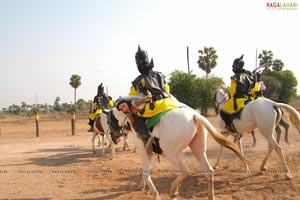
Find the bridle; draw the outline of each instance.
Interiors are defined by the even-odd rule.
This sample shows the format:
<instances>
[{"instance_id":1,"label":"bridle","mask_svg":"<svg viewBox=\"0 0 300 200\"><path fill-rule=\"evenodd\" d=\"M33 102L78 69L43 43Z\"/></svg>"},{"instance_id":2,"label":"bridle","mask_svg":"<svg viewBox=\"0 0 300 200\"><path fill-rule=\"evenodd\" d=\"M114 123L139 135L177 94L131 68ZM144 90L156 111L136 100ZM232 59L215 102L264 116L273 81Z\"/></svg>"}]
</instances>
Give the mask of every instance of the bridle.
<instances>
[{"instance_id":1,"label":"bridle","mask_svg":"<svg viewBox=\"0 0 300 200\"><path fill-rule=\"evenodd\" d=\"M224 94L225 95L223 99L219 102L218 103L217 99L215 95L215 110L217 114L219 112L219 108L220 104L225 103L227 100L229 96L227 93L226 95ZM216 94L217 96L217 91Z\"/></svg>"}]
</instances>

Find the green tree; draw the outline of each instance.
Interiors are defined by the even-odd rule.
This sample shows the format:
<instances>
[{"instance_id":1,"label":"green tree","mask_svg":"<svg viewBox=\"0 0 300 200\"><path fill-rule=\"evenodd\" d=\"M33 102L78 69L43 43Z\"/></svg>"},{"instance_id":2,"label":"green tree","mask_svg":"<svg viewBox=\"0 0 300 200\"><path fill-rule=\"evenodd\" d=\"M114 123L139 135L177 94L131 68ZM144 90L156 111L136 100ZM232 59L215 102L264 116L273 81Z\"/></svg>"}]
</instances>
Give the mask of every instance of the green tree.
<instances>
[{"instance_id":1,"label":"green tree","mask_svg":"<svg viewBox=\"0 0 300 200\"><path fill-rule=\"evenodd\" d=\"M12 114L19 115L22 111L21 107L15 104L14 104L10 106L9 105L8 112Z\"/></svg>"},{"instance_id":2,"label":"green tree","mask_svg":"<svg viewBox=\"0 0 300 200\"><path fill-rule=\"evenodd\" d=\"M215 106L214 105L214 95L216 90L220 88L225 88L225 84L221 78L217 77L212 77L207 79L205 78L198 78L197 84L198 86L198 94L200 102L200 104L199 106L207 108ZM201 109L201 114L205 115L206 117L207 113L202 113L202 111Z\"/></svg>"},{"instance_id":3,"label":"green tree","mask_svg":"<svg viewBox=\"0 0 300 200\"><path fill-rule=\"evenodd\" d=\"M276 59L273 61L273 65L272 69L275 71L281 71L283 69L284 65L284 64L280 59Z\"/></svg>"},{"instance_id":4,"label":"green tree","mask_svg":"<svg viewBox=\"0 0 300 200\"><path fill-rule=\"evenodd\" d=\"M79 99L76 103L76 105L79 111L81 111L87 108L88 103L85 101L83 100L85 99Z\"/></svg>"},{"instance_id":5,"label":"green tree","mask_svg":"<svg viewBox=\"0 0 300 200\"><path fill-rule=\"evenodd\" d=\"M291 102L292 98L296 96L297 94L297 88L296 88L298 83L296 78L293 74L293 72L289 70L284 70L286 71L281 71L275 72L276 75L278 79L282 84L281 90L278 98L289 103Z\"/></svg>"},{"instance_id":6,"label":"green tree","mask_svg":"<svg viewBox=\"0 0 300 200\"><path fill-rule=\"evenodd\" d=\"M292 99L292 98L296 96L297 89L296 88L298 83L297 80L292 71L289 70L279 71L264 70L262 74L262 79L264 82L266 86L266 91L264 91L264 96L271 99L276 99L290 103Z\"/></svg>"},{"instance_id":7,"label":"green tree","mask_svg":"<svg viewBox=\"0 0 300 200\"><path fill-rule=\"evenodd\" d=\"M24 114L24 116L28 108L28 106L25 102L21 102L21 109Z\"/></svg>"},{"instance_id":8,"label":"green tree","mask_svg":"<svg viewBox=\"0 0 300 200\"><path fill-rule=\"evenodd\" d=\"M265 64L267 64L267 68L273 65L273 55L272 51L263 50L262 53L258 54L260 55L258 56L260 65Z\"/></svg>"},{"instance_id":9,"label":"green tree","mask_svg":"<svg viewBox=\"0 0 300 200\"><path fill-rule=\"evenodd\" d=\"M191 75L182 71L176 70L175 71L171 73L170 81L169 82L171 93L181 102L186 104L191 107L196 108L199 104L199 99L196 92L197 90L197 84L196 79L197 79L196 75L191 74Z\"/></svg>"},{"instance_id":10,"label":"green tree","mask_svg":"<svg viewBox=\"0 0 300 200\"><path fill-rule=\"evenodd\" d=\"M265 85L266 85L266 89L263 93L264 96L270 99L278 99L278 97L280 93L282 85L281 82L278 81L277 78L271 75L271 71L263 71L262 75L262 79Z\"/></svg>"},{"instance_id":11,"label":"green tree","mask_svg":"<svg viewBox=\"0 0 300 200\"><path fill-rule=\"evenodd\" d=\"M186 104L193 108L206 107L213 107L213 99L214 93L217 88L221 88L226 87L222 79L217 77L212 77L208 79L204 78L199 78L195 75L182 72L183 71L175 70L171 75L169 83L171 89L171 93L181 102Z\"/></svg>"},{"instance_id":12,"label":"green tree","mask_svg":"<svg viewBox=\"0 0 300 200\"><path fill-rule=\"evenodd\" d=\"M59 100L60 102L60 97L56 97L53 107L53 110L57 112L61 112L63 109L64 108L60 105Z\"/></svg>"},{"instance_id":13,"label":"green tree","mask_svg":"<svg viewBox=\"0 0 300 200\"><path fill-rule=\"evenodd\" d=\"M211 72L211 70L217 66L217 59L218 57L216 53L216 49L215 51L213 47L206 48L208 47L204 47L204 50L199 50L198 53L200 54L197 62L199 66L199 68L206 72L206 79Z\"/></svg>"},{"instance_id":14,"label":"green tree","mask_svg":"<svg viewBox=\"0 0 300 200\"><path fill-rule=\"evenodd\" d=\"M76 112L76 90L81 84L81 77L79 75L73 74L70 79L69 85L70 84L74 89L74 112Z\"/></svg>"}]
</instances>

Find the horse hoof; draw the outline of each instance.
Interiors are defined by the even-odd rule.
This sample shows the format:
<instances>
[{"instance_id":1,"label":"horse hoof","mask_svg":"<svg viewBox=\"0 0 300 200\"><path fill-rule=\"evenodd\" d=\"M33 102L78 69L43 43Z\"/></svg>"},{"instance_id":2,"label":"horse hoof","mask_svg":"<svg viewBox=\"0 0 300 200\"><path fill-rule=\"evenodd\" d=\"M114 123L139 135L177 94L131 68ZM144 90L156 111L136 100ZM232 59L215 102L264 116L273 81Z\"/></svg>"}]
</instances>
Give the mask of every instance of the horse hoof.
<instances>
[{"instance_id":1,"label":"horse hoof","mask_svg":"<svg viewBox=\"0 0 300 200\"><path fill-rule=\"evenodd\" d=\"M214 171L215 170L219 168L219 167L220 166L216 165L214 166L213 167Z\"/></svg>"},{"instance_id":2,"label":"horse hoof","mask_svg":"<svg viewBox=\"0 0 300 200\"><path fill-rule=\"evenodd\" d=\"M266 172L266 168L265 167L261 167L260 171L262 172Z\"/></svg>"},{"instance_id":3,"label":"horse hoof","mask_svg":"<svg viewBox=\"0 0 300 200\"><path fill-rule=\"evenodd\" d=\"M291 174L286 174L285 179L286 180L291 180L292 178Z\"/></svg>"}]
</instances>

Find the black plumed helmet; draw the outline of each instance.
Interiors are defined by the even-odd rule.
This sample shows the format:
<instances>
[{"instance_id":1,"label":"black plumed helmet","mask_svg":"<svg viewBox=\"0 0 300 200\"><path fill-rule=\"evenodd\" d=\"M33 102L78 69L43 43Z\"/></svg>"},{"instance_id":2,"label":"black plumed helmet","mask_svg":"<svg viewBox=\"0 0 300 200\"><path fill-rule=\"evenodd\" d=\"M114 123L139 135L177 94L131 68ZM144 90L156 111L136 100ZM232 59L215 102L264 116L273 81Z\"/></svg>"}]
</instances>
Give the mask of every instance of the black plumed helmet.
<instances>
[{"instance_id":1,"label":"black plumed helmet","mask_svg":"<svg viewBox=\"0 0 300 200\"><path fill-rule=\"evenodd\" d=\"M244 65L243 56L244 56L243 54L240 58L236 58L233 63L232 68L233 72L236 73L240 73L244 71L243 69Z\"/></svg>"},{"instance_id":2,"label":"black plumed helmet","mask_svg":"<svg viewBox=\"0 0 300 200\"><path fill-rule=\"evenodd\" d=\"M149 63L148 54L148 53L140 48L140 45L138 45L138 50L135 55L135 60L137 65L143 64L147 64Z\"/></svg>"},{"instance_id":3,"label":"black plumed helmet","mask_svg":"<svg viewBox=\"0 0 300 200\"><path fill-rule=\"evenodd\" d=\"M97 91L99 95L100 94L103 94L104 92L104 88L102 82L98 87Z\"/></svg>"},{"instance_id":4,"label":"black plumed helmet","mask_svg":"<svg viewBox=\"0 0 300 200\"><path fill-rule=\"evenodd\" d=\"M135 58L136 64L140 73L142 74L146 74L149 73L150 70L154 67L153 60L152 58L150 64L149 62L148 53L140 48L140 45L138 45L138 50L135 55Z\"/></svg>"}]
</instances>

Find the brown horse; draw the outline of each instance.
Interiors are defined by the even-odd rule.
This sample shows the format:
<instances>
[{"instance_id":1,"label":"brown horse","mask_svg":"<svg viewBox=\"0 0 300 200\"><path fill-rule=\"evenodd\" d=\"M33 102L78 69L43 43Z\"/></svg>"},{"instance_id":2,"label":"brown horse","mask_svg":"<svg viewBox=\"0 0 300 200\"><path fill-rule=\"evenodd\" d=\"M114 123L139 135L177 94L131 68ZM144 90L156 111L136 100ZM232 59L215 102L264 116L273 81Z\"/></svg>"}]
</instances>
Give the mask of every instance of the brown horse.
<instances>
[{"instance_id":1,"label":"brown horse","mask_svg":"<svg viewBox=\"0 0 300 200\"><path fill-rule=\"evenodd\" d=\"M97 135L99 139L98 144L98 146L102 146L102 155L106 155L105 154L106 141L108 141L108 146L111 150L111 158L112 160L115 156L115 144L112 140L112 134L114 134L118 136L117 142L119 142L122 136L124 141L123 151L126 150L130 150L130 148L127 142L129 133L131 130L130 124L128 123L120 122L115 118L113 112L117 109L113 109L107 113L102 113L96 116L94 124L94 130L92 138L92 145L93 153L96 153L95 146L95 139Z\"/></svg>"}]
</instances>

